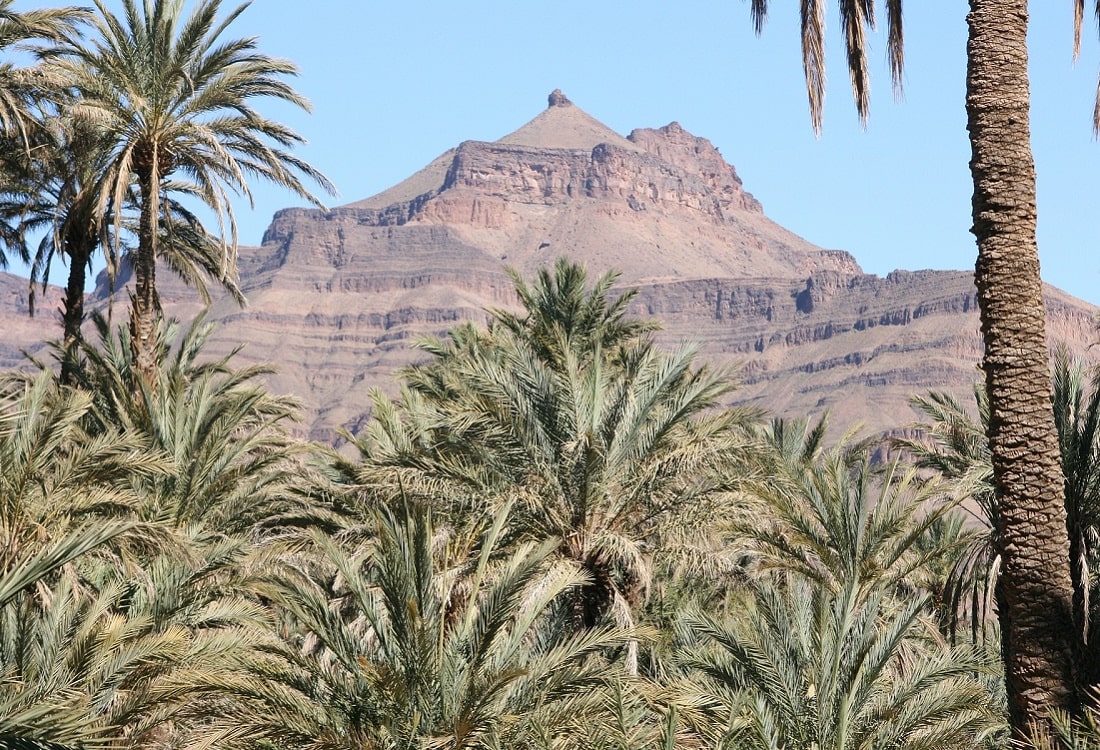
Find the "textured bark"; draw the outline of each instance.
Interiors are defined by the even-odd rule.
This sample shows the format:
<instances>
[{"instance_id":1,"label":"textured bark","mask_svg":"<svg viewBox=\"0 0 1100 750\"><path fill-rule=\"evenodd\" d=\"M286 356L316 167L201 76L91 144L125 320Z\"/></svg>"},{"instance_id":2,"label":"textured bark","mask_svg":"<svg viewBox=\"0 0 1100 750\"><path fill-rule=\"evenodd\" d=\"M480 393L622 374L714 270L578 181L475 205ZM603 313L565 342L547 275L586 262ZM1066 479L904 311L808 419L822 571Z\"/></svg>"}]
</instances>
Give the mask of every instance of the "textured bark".
<instances>
[{"instance_id":1,"label":"textured bark","mask_svg":"<svg viewBox=\"0 0 1100 750\"><path fill-rule=\"evenodd\" d=\"M131 296L131 355L135 373L151 386L155 383L157 368L155 353L155 337L159 314L159 307L156 290L156 244L157 233L158 191L152 188L155 180L142 176L139 180L141 195L141 207L138 237L138 246L133 260L134 290Z\"/></svg>"},{"instance_id":2,"label":"textured bark","mask_svg":"<svg viewBox=\"0 0 1100 750\"><path fill-rule=\"evenodd\" d=\"M1075 702L1072 653L1074 640L1068 542L1059 451L1051 404L1051 387L1036 239L1035 169L1030 146L1026 35L1028 18L1026 0L970 0L966 107L972 151L971 168L974 182L973 229L978 245L976 279L985 352L984 366L991 410L989 436L1000 506L1002 571L1001 619L1010 716L1015 737L1023 739L1031 722L1042 722L1049 708L1073 709Z\"/></svg>"},{"instance_id":3,"label":"textured bark","mask_svg":"<svg viewBox=\"0 0 1100 750\"><path fill-rule=\"evenodd\" d=\"M62 312L63 328L63 337L60 380L63 385L74 385L79 345L82 339L81 329L84 319L85 286L88 263L95 246L95 239L90 242L84 238L70 237L65 242L70 266Z\"/></svg>"}]
</instances>

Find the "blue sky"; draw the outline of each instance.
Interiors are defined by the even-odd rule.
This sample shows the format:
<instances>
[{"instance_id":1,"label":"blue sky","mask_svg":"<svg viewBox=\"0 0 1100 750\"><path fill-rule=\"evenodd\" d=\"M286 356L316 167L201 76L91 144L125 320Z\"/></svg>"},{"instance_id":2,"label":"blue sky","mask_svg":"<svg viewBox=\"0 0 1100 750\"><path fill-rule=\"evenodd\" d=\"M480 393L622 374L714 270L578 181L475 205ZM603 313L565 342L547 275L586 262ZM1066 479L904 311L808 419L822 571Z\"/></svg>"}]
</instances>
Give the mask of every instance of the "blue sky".
<instances>
[{"instance_id":1,"label":"blue sky","mask_svg":"<svg viewBox=\"0 0 1100 750\"><path fill-rule=\"evenodd\" d=\"M352 0L256 0L229 30L234 36L259 35L265 52L295 60L302 70L295 86L315 104L312 116L279 106L264 110L293 126L311 142L300 153L334 180L341 194L331 205L355 201L388 188L462 140L496 140L540 113L551 90L559 87L579 106L620 133L675 121L718 146L770 217L822 247L848 249L868 272L882 275L896 268L970 269L976 256L970 226L969 146L965 129L964 94L966 25L964 0L909 0L906 4L906 74L903 100L892 97L882 32L872 38L872 111L867 129L860 128L851 100L834 2L828 14L828 87L824 132L817 140L809 124L798 45L796 2L775 2L762 37L753 35L747 2L554 0L468 0L464 2ZM1095 27L1087 28L1080 60L1073 65L1071 3L1033 3L1030 34L1033 144L1038 171L1040 252L1044 279L1084 299L1100 304L1100 190L1100 145L1092 137L1091 116L1100 60ZM243 244L258 244L274 210L301 203L285 192L257 185L254 212L243 202L236 208Z\"/></svg>"}]
</instances>

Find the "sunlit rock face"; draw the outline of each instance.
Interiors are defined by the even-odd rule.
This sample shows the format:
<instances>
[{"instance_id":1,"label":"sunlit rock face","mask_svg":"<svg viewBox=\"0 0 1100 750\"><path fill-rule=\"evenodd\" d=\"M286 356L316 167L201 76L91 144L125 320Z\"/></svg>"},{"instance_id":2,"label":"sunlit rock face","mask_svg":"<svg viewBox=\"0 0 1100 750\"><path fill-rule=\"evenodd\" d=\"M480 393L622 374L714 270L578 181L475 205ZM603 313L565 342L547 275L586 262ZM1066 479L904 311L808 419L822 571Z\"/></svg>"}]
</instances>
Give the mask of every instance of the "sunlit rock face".
<instances>
[{"instance_id":1,"label":"sunlit rock face","mask_svg":"<svg viewBox=\"0 0 1100 750\"><path fill-rule=\"evenodd\" d=\"M694 341L704 359L733 369L741 385L734 398L789 417L830 411L835 433L860 422L868 433L902 429L914 419L907 398L932 388L947 389L968 400L982 352L972 274L960 271L897 271L884 278L864 274L855 259L844 251L821 249L772 222L713 144L673 123L620 136L554 91L545 110L520 129L492 143L469 141L459 144L404 181L373 197L330 210L287 209L276 214L259 247L239 250L240 284L250 302L244 310L221 298L210 313L220 324L210 349L219 355L244 342L240 362L268 361L276 366L271 388L296 395L303 401L302 434L326 441L337 441L339 428L358 431L369 415L371 387L396 392L395 370L421 357L413 342L424 335L439 335L461 320L486 320L488 309L516 305L506 266L527 276L562 255L584 263L593 275L611 268L621 273L621 286L639 288L633 312L658 317L665 327L660 339L668 348ZM15 292L4 286L0 310L11 332L0 345L2 365L56 331L57 294L33 323L26 323ZM1047 291L1051 336L1082 352L1092 341L1096 308L1051 288ZM201 309L196 297L163 271L162 302L169 313L187 319ZM372 146L359 152L366 168ZM104 289L91 302L103 306Z\"/></svg>"}]
</instances>

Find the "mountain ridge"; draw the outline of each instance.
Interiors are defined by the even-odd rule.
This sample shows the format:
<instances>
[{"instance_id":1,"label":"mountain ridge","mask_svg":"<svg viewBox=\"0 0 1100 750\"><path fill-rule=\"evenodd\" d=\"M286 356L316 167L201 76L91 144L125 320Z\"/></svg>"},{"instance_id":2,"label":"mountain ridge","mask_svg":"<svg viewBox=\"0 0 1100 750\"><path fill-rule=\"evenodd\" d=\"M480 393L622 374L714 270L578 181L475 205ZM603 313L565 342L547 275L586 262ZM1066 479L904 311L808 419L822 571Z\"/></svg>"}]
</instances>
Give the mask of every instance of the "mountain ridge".
<instances>
[{"instance_id":1,"label":"mountain ridge","mask_svg":"<svg viewBox=\"0 0 1100 750\"><path fill-rule=\"evenodd\" d=\"M496 142L464 141L409 178L372 197L329 210L285 209L275 214L260 246L239 251L240 285L250 304L242 311L225 298L216 301L209 316L221 324L211 341L212 354L223 354L247 340L241 362L273 360L280 370L269 378L272 389L297 395L304 403L303 435L334 442L339 428L358 430L367 420L371 386L395 393L394 370L419 358L412 344L420 336L439 335L463 320L486 321L487 309L517 304L505 266L527 277L562 255L585 264L593 275L613 268L620 273L619 288L638 287L631 313L657 316L665 327L660 340L669 347L694 340L704 360L739 367L741 385L734 399L790 417L831 410L838 430L858 422L875 432L901 429L914 418L906 399L930 388L947 389L968 399L982 352L972 274L964 271L897 271L884 277L869 275L846 251L822 249L771 221L715 146L674 123L619 136L555 90L543 113ZM1095 307L1048 287L1051 334L1081 353L1092 343ZM200 310L197 297L164 273L161 295L168 313L186 319Z\"/></svg>"}]
</instances>

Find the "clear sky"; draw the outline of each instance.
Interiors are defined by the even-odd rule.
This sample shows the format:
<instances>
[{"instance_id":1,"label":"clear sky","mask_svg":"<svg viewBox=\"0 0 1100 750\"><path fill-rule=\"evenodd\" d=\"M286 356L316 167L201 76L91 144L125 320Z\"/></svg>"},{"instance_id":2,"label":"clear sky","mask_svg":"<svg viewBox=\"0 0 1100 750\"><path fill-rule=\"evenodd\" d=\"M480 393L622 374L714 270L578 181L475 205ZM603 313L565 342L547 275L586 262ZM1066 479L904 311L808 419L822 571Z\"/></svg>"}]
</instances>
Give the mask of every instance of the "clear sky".
<instances>
[{"instance_id":1,"label":"clear sky","mask_svg":"<svg viewBox=\"0 0 1100 750\"><path fill-rule=\"evenodd\" d=\"M496 140L540 113L551 90L560 88L577 105L621 134L674 121L717 145L771 218L822 247L848 249L867 272L882 275L896 268L971 269L976 252L970 226L969 146L965 129L964 90L967 3L963 0L906 0L906 69L904 98L892 97L882 31L872 38L872 110L867 130L861 128L853 109L834 2L829 4L827 49L829 85L823 136L817 140L810 128L798 45L797 2L774 0L762 37L753 35L747 2L560 0L464 0L312 0L256 0L229 29L233 36L259 35L264 52L292 59L302 68L295 86L315 104L312 116L275 106L263 110L298 129L310 142L300 153L334 180L341 193L330 205L360 200L397 183L461 140ZM1100 145L1092 136L1091 117L1100 60L1095 25L1086 30L1080 61L1072 63L1072 4L1033 1L1030 36L1033 145L1038 171L1040 252L1044 279L1082 298L1100 304ZM301 202L285 192L256 185L256 210L236 206L243 244L258 244L274 210ZM19 8L60 3L18 1Z\"/></svg>"}]
</instances>

